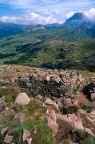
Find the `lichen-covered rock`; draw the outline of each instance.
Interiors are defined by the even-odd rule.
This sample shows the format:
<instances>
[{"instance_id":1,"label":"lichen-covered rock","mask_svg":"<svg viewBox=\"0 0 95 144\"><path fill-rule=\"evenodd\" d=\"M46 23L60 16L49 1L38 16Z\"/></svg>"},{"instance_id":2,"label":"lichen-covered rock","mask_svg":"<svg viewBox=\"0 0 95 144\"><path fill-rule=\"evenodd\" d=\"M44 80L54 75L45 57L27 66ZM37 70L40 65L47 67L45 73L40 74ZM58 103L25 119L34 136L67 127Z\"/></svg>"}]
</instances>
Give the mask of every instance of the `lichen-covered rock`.
<instances>
[{"instance_id":1,"label":"lichen-covered rock","mask_svg":"<svg viewBox=\"0 0 95 144\"><path fill-rule=\"evenodd\" d=\"M20 105L24 105L22 106L27 105L28 105L30 101L30 99L26 93L19 93L16 98L15 103Z\"/></svg>"}]
</instances>

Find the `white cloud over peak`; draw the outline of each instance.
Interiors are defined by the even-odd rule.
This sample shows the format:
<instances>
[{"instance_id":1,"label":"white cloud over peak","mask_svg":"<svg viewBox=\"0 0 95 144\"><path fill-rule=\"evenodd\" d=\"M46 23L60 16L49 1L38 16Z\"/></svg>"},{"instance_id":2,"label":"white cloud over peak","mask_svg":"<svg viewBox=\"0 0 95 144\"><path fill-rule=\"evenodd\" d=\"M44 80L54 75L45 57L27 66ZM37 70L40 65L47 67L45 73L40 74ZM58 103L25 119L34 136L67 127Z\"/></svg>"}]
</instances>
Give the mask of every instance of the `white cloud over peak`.
<instances>
[{"instance_id":1,"label":"white cloud over peak","mask_svg":"<svg viewBox=\"0 0 95 144\"><path fill-rule=\"evenodd\" d=\"M91 9L84 12L85 15L89 18L93 20L94 20L95 16L95 8L91 8Z\"/></svg>"},{"instance_id":2,"label":"white cloud over peak","mask_svg":"<svg viewBox=\"0 0 95 144\"><path fill-rule=\"evenodd\" d=\"M70 11L70 12L66 14L66 19L67 19L73 16L75 12L74 11Z\"/></svg>"}]
</instances>

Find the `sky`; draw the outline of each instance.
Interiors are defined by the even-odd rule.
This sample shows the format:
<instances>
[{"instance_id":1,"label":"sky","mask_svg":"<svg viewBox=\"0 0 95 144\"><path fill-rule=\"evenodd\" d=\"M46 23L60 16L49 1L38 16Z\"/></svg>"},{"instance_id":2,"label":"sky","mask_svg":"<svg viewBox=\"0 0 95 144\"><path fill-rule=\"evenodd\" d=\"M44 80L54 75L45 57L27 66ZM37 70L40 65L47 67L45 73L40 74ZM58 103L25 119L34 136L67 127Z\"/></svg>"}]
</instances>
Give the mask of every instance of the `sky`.
<instances>
[{"instance_id":1,"label":"sky","mask_svg":"<svg viewBox=\"0 0 95 144\"><path fill-rule=\"evenodd\" d=\"M63 23L70 17L75 13L78 12L82 12L89 18L93 20L95 19L95 0L0 0L0 21L7 22L15 23L30 24L44 24L59 23Z\"/></svg>"}]
</instances>

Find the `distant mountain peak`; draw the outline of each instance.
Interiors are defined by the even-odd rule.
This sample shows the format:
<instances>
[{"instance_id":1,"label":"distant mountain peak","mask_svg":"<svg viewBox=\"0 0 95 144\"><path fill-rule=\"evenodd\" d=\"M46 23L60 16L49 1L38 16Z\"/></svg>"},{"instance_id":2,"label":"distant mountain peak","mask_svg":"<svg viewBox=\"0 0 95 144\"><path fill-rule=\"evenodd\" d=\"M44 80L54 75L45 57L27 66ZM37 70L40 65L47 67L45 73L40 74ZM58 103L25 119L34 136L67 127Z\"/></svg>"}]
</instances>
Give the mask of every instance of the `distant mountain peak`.
<instances>
[{"instance_id":1,"label":"distant mountain peak","mask_svg":"<svg viewBox=\"0 0 95 144\"><path fill-rule=\"evenodd\" d=\"M91 29L95 28L95 23L87 17L84 13L80 12L76 13L73 15L73 16L66 20L66 23L65 21L64 26L70 27L73 28L82 28L89 29L93 28Z\"/></svg>"},{"instance_id":2,"label":"distant mountain peak","mask_svg":"<svg viewBox=\"0 0 95 144\"><path fill-rule=\"evenodd\" d=\"M43 25L39 24L35 26L31 29L34 30L44 30L45 28Z\"/></svg>"},{"instance_id":3,"label":"distant mountain peak","mask_svg":"<svg viewBox=\"0 0 95 144\"><path fill-rule=\"evenodd\" d=\"M77 12L79 13L75 13L73 16L68 19L69 20L89 20L85 14L81 12Z\"/></svg>"}]
</instances>

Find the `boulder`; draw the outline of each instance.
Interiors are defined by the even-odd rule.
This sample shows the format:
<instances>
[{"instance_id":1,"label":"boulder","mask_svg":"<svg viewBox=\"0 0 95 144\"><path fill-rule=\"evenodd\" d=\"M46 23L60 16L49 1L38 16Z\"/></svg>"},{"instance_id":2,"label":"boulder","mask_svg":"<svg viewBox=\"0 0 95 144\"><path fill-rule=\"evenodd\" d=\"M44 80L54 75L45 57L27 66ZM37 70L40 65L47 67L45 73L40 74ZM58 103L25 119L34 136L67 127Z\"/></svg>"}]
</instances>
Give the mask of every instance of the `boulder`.
<instances>
[{"instance_id":1,"label":"boulder","mask_svg":"<svg viewBox=\"0 0 95 144\"><path fill-rule=\"evenodd\" d=\"M14 116L13 120L16 124L20 124L25 121L25 114L21 112L20 112Z\"/></svg>"},{"instance_id":2,"label":"boulder","mask_svg":"<svg viewBox=\"0 0 95 144\"><path fill-rule=\"evenodd\" d=\"M20 105L24 105L22 106L27 105L28 105L30 101L30 99L27 95L26 93L19 93L16 98L15 103Z\"/></svg>"},{"instance_id":3,"label":"boulder","mask_svg":"<svg viewBox=\"0 0 95 144\"><path fill-rule=\"evenodd\" d=\"M9 144L12 142L13 136L7 135L4 137L4 141L2 142Z\"/></svg>"},{"instance_id":4,"label":"boulder","mask_svg":"<svg viewBox=\"0 0 95 144\"><path fill-rule=\"evenodd\" d=\"M49 117L47 117L46 120L47 125L49 126L52 131L54 135L56 135L58 131L58 124Z\"/></svg>"},{"instance_id":5,"label":"boulder","mask_svg":"<svg viewBox=\"0 0 95 144\"><path fill-rule=\"evenodd\" d=\"M31 137L31 133L27 130L24 129L23 132L23 142L27 140L27 139Z\"/></svg>"}]
</instances>

